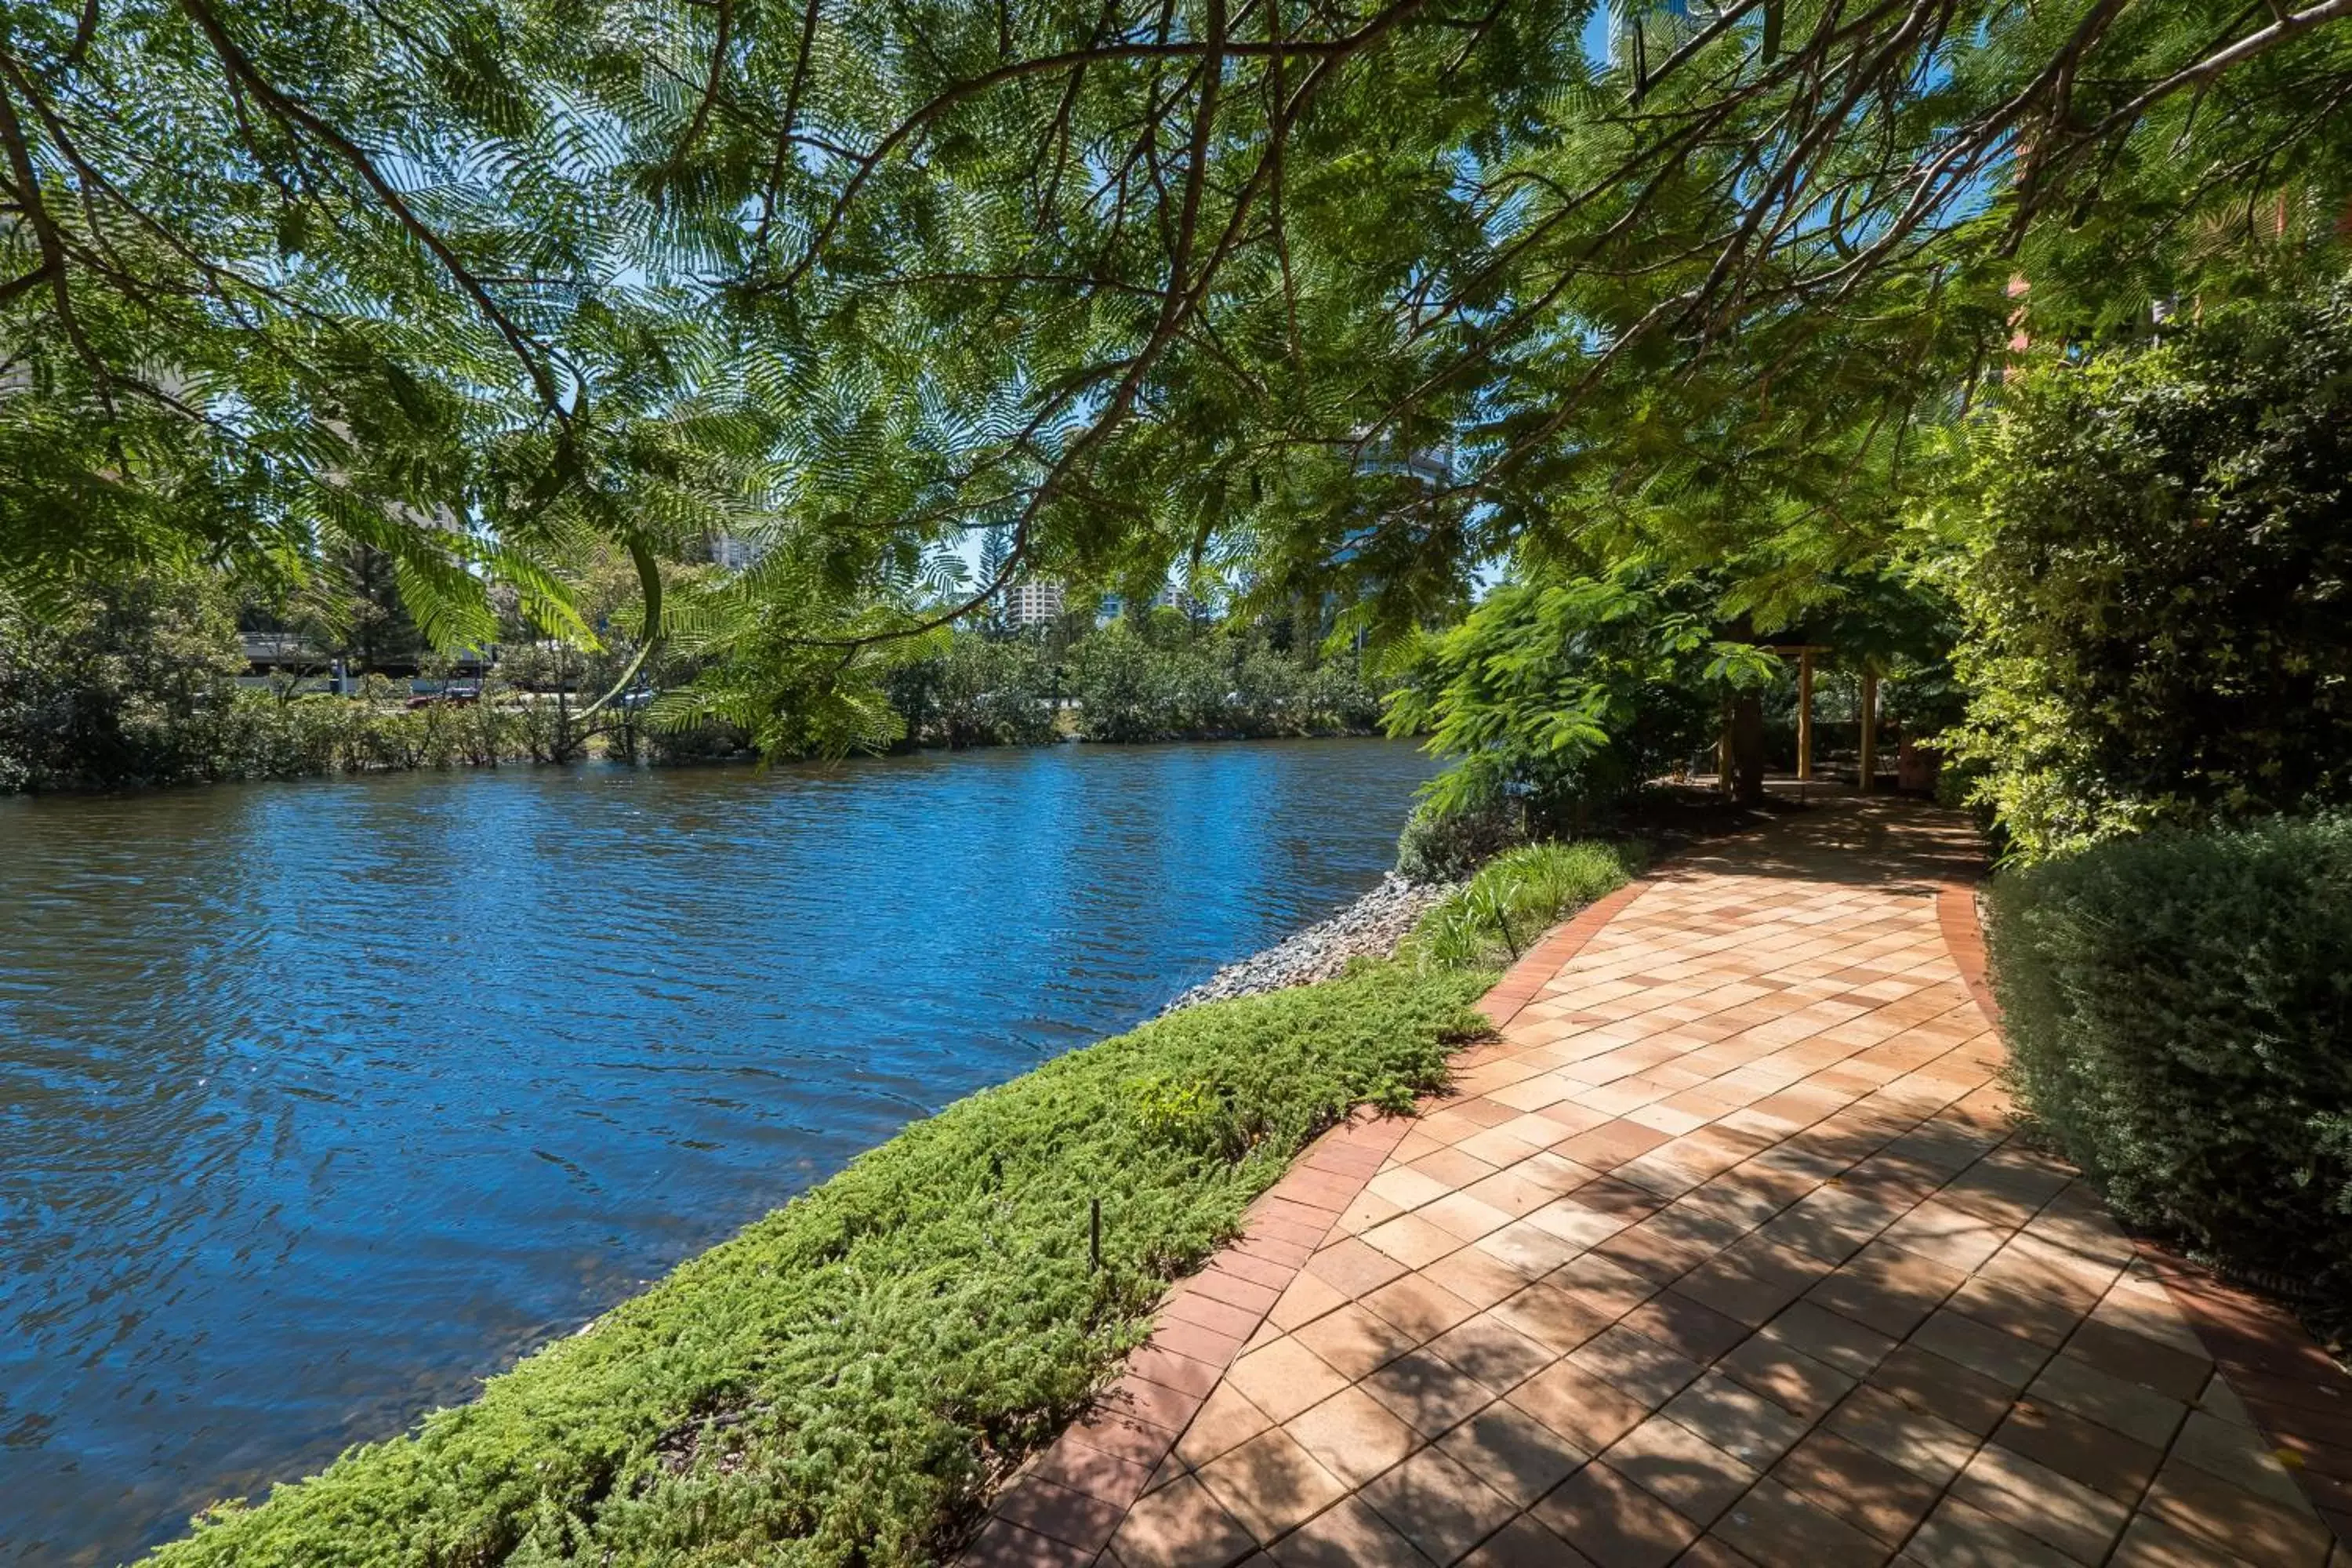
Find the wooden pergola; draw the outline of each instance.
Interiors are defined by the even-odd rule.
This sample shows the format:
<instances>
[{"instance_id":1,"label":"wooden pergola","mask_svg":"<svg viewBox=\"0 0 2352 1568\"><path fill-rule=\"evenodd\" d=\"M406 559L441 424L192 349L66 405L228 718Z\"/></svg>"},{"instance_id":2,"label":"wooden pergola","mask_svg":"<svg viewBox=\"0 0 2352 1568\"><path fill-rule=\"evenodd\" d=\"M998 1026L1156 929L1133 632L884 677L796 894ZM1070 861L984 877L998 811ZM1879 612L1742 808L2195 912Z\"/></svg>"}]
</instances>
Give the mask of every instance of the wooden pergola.
<instances>
[{"instance_id":1,"label":"wooden pergola","mask_svg":"<svg viewBox=\"0 0 2352 1568\"><path fill-rule=\"evenodd\" d=\"M1798 677L1797 736L1797 777L1803 782L1813 778L1813 694L1814 656L1832 651L1829 646L1811 643L1764 645L1766 650L1784 658L1795 657ZM1877 676L1866 669L1859 675L1859 793L1872 793L1876 762L1876 721Z\"/></svg>"}]
</instances>

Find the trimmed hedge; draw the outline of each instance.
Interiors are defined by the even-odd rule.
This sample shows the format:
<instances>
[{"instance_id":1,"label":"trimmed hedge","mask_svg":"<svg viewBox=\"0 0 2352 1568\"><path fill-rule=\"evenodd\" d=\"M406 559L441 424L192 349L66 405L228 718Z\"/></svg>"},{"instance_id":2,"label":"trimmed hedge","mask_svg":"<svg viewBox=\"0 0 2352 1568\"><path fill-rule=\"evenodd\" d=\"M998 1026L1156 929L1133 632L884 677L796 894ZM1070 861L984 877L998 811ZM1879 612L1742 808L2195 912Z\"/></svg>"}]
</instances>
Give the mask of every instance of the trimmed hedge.
<instances>
[{"instance_id":1,"label":"trimmed hedge","mask_svg":"<svg viewBox=\"0 0 2352 1568\"><path fill-rule=\"evenodd\" d=\"M1440 1079L1451 1043L1486 1030L1469 1005L1493 977L1387 964L1319 985L1189 1009L1061 1058L913 1125L832 1179L488 1384L476 1403L431 1414L412 1435L352 1449L317 1477L278 1489L258 1507L225 1506L150 1559L163 1568L451 1568L477 1564L894 1565L931 1562L967 1527L992 1481L1057 1430L1139 1338L1161 1289L1222 1239L1309 1137L1366 1100L1399 1108ZM1102 1202L1103 1268L1088 1268L1088 1205Z\"/></svg>"},{"instance_id":2,"label":"trimmed hedge","mask_svg":"<svg viewBox=\"0 0 2352 1568\"><path fill-rule=\"evenodd\" d=\"M2000 876L1991 888L1989 950L2022 1103L2126 1216L2236 1265L2309 1278L2352 1279L2352 816L2331 816L2206 834L2164 833L2117 840Z\"/></svg>"}]
</instances>

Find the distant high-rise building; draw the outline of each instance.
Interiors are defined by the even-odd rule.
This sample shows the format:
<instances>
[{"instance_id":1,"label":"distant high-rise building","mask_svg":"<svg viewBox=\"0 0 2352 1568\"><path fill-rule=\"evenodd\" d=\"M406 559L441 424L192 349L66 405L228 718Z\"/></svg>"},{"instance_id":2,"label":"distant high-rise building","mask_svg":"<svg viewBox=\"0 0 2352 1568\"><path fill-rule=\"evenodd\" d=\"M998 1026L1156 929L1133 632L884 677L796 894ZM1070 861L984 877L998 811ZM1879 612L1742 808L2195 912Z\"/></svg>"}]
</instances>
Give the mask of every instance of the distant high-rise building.
<instances>
[{"instance_id":1,"label":"distant high-rise building","mask_svg":"<svg viewBox=\"0 0 2352 1568\"><path fill-rule=\"evenodd\" d=\"M1006 622L1015 629L1052 623L1062 616L1066 606L1066 591L1063 584L1048 579L1033 579L1015 584L1007 590L1005 604Z\"/></svg>"},{"instance_id":2,"label":"distant high-rise building","mask_svg":"<svg viewBox=\"0 0 2352 1568\"><path fill-rule=\"evenodd\" d=\"M756 563L765 550L759 542L726 533L718 533L709 537L709 557L713 563L729 570L744 570Z\"/></svg>"}]
</instances>

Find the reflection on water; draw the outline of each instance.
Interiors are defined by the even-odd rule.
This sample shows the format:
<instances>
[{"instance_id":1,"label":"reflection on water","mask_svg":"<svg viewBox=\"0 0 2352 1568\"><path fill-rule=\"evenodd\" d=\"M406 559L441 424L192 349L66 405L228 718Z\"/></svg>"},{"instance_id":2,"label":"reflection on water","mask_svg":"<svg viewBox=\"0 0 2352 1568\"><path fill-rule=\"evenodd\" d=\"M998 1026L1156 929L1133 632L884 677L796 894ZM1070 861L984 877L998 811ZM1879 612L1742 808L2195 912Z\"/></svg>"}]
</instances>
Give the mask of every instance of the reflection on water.
<instances>
[{"instance_id":1,"label":"reflection on water","mask_svg":"<svg viewBox=\"0 0 2352 1568\"><path fill-rule=\"evenodd\" d=\"M788 1197L913 1118L1149 1013L1182 986L1375 882L1427 762L1401 744L1335 741L937 755L809 769L515 771L229 787L116 799L0 801L0 1563L110 1563L174 1531L193 1508L313 1468L350 1442L388 1433Z\"/></svg>"}]
</instances>

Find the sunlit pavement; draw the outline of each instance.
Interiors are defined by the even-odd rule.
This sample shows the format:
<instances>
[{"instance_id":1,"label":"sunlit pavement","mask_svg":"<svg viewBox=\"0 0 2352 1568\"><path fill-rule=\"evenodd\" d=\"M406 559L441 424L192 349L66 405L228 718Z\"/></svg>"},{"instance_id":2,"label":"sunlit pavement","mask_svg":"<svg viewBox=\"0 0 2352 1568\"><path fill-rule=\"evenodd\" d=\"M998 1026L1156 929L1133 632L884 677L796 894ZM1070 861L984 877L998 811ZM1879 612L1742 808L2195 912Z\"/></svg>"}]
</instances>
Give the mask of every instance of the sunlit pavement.
<instances>
[{"instance_id":1,"label":"sunlit pavement","mask_svg":"<svg viewBox=\"0 0 2352 1568\"><path fill-rule=\"evenodd\" d=\"M1555 933L1487 998L1502 1037L1457 1057L1455 1091L1407 1118L1362 1119L1325 1137L1255 1210L1246 1237L1171 1294L1156 1334L1101 1405L1006 1489L968 1563L1556 1565L2153 1564L2352 1565L2352 1384L2285 1318L2132 1244L2071 1171L2014 1137L1969 891L1976 846L1960 818L1911 802L1843 797L1679 859Z\"/></svg>"}]
</instances>

